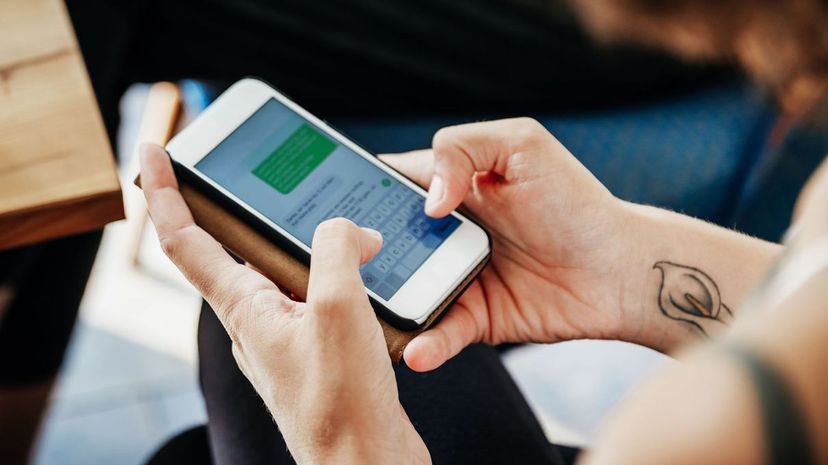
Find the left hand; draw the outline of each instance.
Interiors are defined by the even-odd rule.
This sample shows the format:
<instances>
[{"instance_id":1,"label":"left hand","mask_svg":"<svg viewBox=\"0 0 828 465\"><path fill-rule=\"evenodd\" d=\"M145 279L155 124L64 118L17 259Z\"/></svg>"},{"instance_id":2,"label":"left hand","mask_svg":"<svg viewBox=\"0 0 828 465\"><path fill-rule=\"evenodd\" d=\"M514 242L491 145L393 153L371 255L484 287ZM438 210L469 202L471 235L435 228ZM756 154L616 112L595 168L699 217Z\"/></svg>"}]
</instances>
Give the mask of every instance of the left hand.
<instances>
[{"instance_id":1,"label":"left hand","mask_svg":"<svg viewBox=\"0 0 828 465\"><path fill-rule=\"evenodd\" d=\"M650 333L649 317L640 306L623 305L626 295L629 260L621 259L639 240L626 216L627 209L540 123L524 117L447 127L434 134L433 149L380 157L383 161L429 190L424 212L433 217L445 216L462 203L488 230L494 242L491 262L438 324L414 338L403 352L407 366L419 372L435 369L471 343L538 342L545 343L584 338L633 339L634 335Z\"/></svg>"},{"instance_id":2,"label":"left hand","mask_svg":"<svg viewBox=\"0 0 828 465\"><path fill-rule=\"evenodd\" d=\"M361 229L346 219L329 220L318 227L314 236L308 298L306 303L291 301L271 281L249 267L236 263L210 235L196 225L181 195L168 157L161 147L145 144L141 150L142 182L149 209L164 251L212 306L232 340L232 352L239 366L270 410L292 454L298 463L431 463L428 451L399 403L396 381L381 329L367 298L358 268L378 252L383 239L374 231Z\"/></svg>"}]
</instances>

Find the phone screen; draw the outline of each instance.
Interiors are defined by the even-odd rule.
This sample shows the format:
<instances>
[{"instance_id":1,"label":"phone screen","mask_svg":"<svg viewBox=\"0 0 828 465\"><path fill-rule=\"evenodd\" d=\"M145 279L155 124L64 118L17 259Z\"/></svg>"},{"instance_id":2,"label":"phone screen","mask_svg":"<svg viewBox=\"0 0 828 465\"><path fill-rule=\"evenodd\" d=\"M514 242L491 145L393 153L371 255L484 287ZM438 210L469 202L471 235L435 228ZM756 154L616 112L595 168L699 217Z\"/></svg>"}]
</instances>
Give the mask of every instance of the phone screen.
<instances>
[{"instance_id":1,"label":"phone screen","mask_svg":"<svg viewBox=\"0 0 828 465\"><path fill-rule=\"evenodd\" d=\"M359 225L378 230L385 240L381 251L360 270L365 286L385 300L389 300L409 278L461 223L452 215L439 219L426 216L423 210L424 198L275 99L270 99L222 142L195 165L196 169L233 194L309 247L317 224L332 217L345 217Z\"/></svg>"}]
</instances>

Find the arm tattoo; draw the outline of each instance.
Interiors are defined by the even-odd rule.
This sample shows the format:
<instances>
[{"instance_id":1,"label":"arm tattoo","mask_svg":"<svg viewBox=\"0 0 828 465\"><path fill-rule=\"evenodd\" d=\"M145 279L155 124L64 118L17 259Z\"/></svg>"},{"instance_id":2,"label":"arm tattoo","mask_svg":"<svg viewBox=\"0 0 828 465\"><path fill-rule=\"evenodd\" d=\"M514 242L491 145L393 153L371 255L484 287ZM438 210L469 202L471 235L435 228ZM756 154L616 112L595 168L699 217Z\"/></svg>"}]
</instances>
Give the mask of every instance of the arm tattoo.
<instances>
[{"instance_id":1,"label":"arm tattoo","mask_svg":"<svg viewBox=\"0 0 828 465\"><path fill-rule=\"evenodd\" d=\"M658 298L659 307L662 313L669 318L688 324L703 337L709 337L702 323L713 322L719 324L727 324L732 318L732 312L721 300L721 296L717 285L710 276L698 269L665 261L659 261L654 264L653 269L659 270L661 274L661 280Z\"/></svg>"}]
</instances>

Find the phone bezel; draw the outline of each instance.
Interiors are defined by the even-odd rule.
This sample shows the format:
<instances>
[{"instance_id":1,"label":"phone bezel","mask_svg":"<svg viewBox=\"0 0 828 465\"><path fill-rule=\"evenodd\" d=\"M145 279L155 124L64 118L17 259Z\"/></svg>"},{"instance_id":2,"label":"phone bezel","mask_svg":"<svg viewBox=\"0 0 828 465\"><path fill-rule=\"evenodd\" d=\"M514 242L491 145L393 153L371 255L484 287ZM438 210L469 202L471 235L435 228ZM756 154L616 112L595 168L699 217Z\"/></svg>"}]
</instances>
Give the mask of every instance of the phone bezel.
<instances>
[{"instance_id":1,"label":"phone bezel","mask_svg":"<svg viewBox=\"0 0 828 465\"><path fill-rule=\"evenodd\" d=\"M406 177L399 174L355 143L268 85L256 79L248 78L235 83L189 125L167 144L167 150L177 166L177 172L201 190L220 200L225 208L231 208L249 223L257 223L259 232L267 232L267 237L308 265L310 258L310 248L288 232L195 168L197 164L272 97L333 138L422 196L426 195L425 191ZM481 227L460 213L452 212L461 222L457 228L430 256L389 300L385 300L366 287L366 291L374 304L379 304L388 321L406 330L421 325L489 255L491 250L489 236Z\"/></svg>"}]
</instances>

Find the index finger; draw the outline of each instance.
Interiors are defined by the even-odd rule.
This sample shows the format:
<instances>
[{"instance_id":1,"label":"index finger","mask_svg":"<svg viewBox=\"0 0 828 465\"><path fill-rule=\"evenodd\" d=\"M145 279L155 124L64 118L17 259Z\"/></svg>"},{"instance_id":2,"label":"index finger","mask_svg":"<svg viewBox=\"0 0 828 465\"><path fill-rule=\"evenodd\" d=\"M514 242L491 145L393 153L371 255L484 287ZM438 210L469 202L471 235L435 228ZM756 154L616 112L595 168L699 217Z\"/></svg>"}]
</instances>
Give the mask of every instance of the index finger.
<instances>
[{"instance_id":1,"label":"index finger","mask_svg":"<svg viewBox=\"0 0 828 465\"><path fill-rule=\"evenodd\" d=\"M360 264L370 260L379 250L382 244L382 239L378 232L361 229L347 219L335 218L321 223L317 228L313 238L307 300L311 313L326 319L334 314L337 320L349 319L353 322L361 319L365 321L365 308L373 321L373 313L370 308L359 268ZM342 328L348 326L339 324Z\"/></svg>"},{"instance_id":2,"label":"index finger","mask_svg":"<svg viewBox=\"0 0 828 465\"><path fill-rule=\"evenodd\" d=\"M217 241L195 224L191 213L179 191L177 182L168 155L162 147L152 144L143 144L139 151L141 166L141 184L147 203L149 212L155 226L160 243L165 253L214 308L222 322L226 323L226 305L221 304L241 290L234 284L239 282L244 274L254 272L237 263L228 255Z\"/></svg>"},{"instance_id":3,"label":"index finger","mask_svg":"<svg viewBox=\"0 0 828 465\"><path fill-rule=\"evenodd\" d=\"M515 154L532 150L549 143L557 141L541 124L529 118L508 119L460 125L444 128L437 132L433 138L434 166L434 174L425 207L428 214L435 217L445 216L460 205L471 188L474 175L480 172L491 172L502 176L506 176L509 159Z\"/></svg>"}]
</instances>

